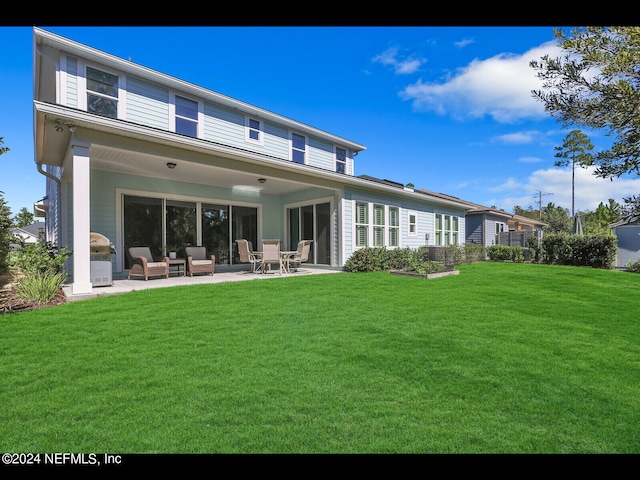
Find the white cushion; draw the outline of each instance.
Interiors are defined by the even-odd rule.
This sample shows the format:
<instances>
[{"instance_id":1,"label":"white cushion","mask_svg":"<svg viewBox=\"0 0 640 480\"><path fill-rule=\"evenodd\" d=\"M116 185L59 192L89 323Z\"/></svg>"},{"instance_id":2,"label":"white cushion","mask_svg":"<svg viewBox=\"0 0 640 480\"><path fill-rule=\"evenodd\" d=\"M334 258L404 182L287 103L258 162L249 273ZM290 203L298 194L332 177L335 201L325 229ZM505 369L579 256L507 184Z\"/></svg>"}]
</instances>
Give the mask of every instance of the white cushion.
<instances>
[{"instance_id":1,"label":"white cushion","mask_svg":"<svg viewBox=\"0 0 640 480\"><path fill-rule=\"evenodd\" d=\"M164 262L148 262L147 265L149 267L165 267L166 265L166 263Z\"/></svg>"},{"instance_id":2,"label":"white cushion","mask_svg":"<svg viewBox=\"0 0 640 480\"><path fill-rule=\"evenodd\" d=\"M192 260L192 264L195 265L209 265L212 263L211 260Z\"/></svg>"}]
</instances>

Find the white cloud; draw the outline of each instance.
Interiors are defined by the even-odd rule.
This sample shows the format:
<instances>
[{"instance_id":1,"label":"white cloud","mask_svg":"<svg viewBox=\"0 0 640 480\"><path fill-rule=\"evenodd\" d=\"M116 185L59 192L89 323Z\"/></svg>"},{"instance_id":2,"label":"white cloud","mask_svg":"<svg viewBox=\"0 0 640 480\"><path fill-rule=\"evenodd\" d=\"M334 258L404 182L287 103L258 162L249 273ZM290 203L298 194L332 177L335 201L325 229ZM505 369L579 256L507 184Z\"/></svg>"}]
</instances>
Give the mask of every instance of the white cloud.
<instances>
[{"instance_id":1,"label":"white cloud","mask_svg":"<svg viewBox=\"0 0 640 480\"><path fill-rule=\"evenodd\" d=\"M540 132L535 130L528 131L524 131L512 133L494 137L494 141L501 143L508 144L531 144L538 140L542 136Z\"/></svg>"},{"instance_id":2,"label":"white cloud","mask_svg":"<svg viewBox=\"0 0 640 480\"><path fill-rule=\"evenodd\" d=\"M424 82L420 80L406 87L400 95L411 102L416 110L434 111L440 114L447 114L457 118L480 118L488 116L501 123L509 123L524 119L541 119L546 117L543 104L531 96L532 90L541 88L541 80L536 77L536 72L529 64L531 60L538 60L547 53L552 57L559 56L560 51L553 40L528 51L521 55L507 54L503 53L484 60L475 59L467 66L459 69L456 73L442 82Z\"/></svg>"},{"instance_id":3,"label":"white cloud","mask_svg":"<svg viewBox=\"0 0 640 480\"><path fill-rule=\"evenodd\" d=\"M373 58L372 61L387 66L391 66L396 74L411 74L416 72L426 61L425 59L418 57L408 57L404 59L398 59L398 47L392 47Z\"/></svg>"},{"instance_id":4,"label":"white cloud","mask_svg":"<svg viewBox=\"0 0 640 480\"><path fill-rule=\"evenodd\" d=\"M524 208L531 206L537 208L541 193L543 207L550 202L567 209L571 214L572 198L571 167L568 168L554 168L535 170L525 181L510 178L500 185L488 189L489 192L504 192L504 196L498 197L494 196L482 204L489 205L494 205L507 211L511 212L516 204ZM640 178L619 178L614 180L599 178L594 175L595 167L584 168L575 168L575 211L587 211L595 210L600 202L607 203L610 198L622 204L624 198L640 192Z\"/></svg>"},{"instance_id":5,"label":"white cloud","mask_svg":"<svg viewBox=\"0 0 640 480\"><path fill-rule=\"evenodd\" d=\"M523 163L538 163L543 161L544 160L538 157L522 157L518 159L518 162Z\"/></svg>"},{"instance_id":6,"label":"white cloud","mask_svg":"<svg viewBox=\"0 0 640 480\"><path fill-rule=\"evenodd\" d=\"M460 41L454 43L454 45L460 48L464 48L466 46L475 42L473 39L464 39Z\"/></svg>"}]
</instances>

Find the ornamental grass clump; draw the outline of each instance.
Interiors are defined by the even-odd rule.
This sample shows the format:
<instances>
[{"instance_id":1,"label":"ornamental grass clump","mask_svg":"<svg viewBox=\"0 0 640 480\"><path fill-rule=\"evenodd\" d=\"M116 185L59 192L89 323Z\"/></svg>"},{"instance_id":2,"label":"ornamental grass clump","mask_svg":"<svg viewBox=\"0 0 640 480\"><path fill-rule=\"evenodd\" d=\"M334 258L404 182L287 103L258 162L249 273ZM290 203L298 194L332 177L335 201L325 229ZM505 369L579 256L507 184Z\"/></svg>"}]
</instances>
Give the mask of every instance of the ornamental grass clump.
<instances>
[{"instance_id":1,"label":"ornamental grass clump","mask_svg":"<svg viewBox=\"0 0 640 480\"><path fill-rule=\"evenodd\" d=\"M53 300L66 280L67 276L64 270L65 261L71 256L71 252L64 248L58 253L57 247L49 242L40 242L33 244L23 244L11 253L11 267L18 279L15 289L16 295L23 301L39 303L47 303Z\"/></svg>"}]
</instances>

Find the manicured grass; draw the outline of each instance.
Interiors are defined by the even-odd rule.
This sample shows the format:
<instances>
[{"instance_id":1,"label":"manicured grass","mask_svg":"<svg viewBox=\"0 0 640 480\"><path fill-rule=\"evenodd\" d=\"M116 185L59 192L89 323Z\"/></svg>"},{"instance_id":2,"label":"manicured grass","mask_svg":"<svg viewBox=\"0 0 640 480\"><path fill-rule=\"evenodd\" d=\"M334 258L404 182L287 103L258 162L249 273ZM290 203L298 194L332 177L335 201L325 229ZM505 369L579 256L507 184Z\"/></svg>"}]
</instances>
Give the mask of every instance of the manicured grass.
<instances>
[{"instance_id":1,"label":"manicured grass","mask_svg":"<svg viewBox=\"0 0 640 480\"><path fill-rule=\"evenodd\" d=\"M460 275L431 280L391 275L386 272L323 275L148 290L0 316L0 451L5 452L153 453L640 453L640 350L639 308L640 274L583 268L487 262L460 266Z\"/></svg>"}]
</instances>

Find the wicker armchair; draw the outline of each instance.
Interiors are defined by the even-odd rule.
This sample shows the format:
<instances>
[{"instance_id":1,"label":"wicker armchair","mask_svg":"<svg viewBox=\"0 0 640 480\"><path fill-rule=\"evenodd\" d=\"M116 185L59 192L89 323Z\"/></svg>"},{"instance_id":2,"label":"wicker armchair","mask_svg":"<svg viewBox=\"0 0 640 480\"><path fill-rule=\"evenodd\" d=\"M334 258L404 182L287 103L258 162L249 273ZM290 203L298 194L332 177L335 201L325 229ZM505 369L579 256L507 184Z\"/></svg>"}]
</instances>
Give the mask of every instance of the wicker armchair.
<instances>
[{"instance_id":1,"label":"wicker armchair","mask_svg":"<svg viewBox=\"0 0 640 480\"><path fill-rule=\"evenodd\" d=\"M187 265L190 277L191 276L192 278L194 273L209 273L213 275L215 267L215 255L207 255L206 247L202 246L190 246L185 248L185 254L187 258Z\"/></svg>"},{"instance_id":2,"label":"wicker armchair","mask_svg":"<svg viewBox=\"0 0 640 480\"><path fill-rule=\"evenodd\" d=\"M163 257L162 261L156 261L154 260L149 247L130 247L128 251L130 266L128 277L129 280L133 276L143 276L146 282L150 277L157 276L164 276L165 278L169 278L169 265L167 257Z\"/></svg>"}]
</instances>

